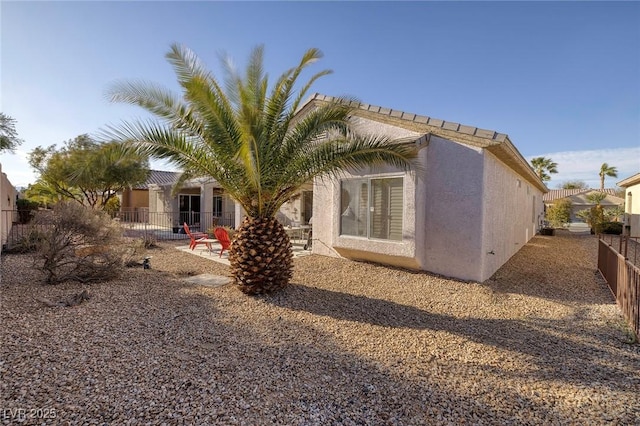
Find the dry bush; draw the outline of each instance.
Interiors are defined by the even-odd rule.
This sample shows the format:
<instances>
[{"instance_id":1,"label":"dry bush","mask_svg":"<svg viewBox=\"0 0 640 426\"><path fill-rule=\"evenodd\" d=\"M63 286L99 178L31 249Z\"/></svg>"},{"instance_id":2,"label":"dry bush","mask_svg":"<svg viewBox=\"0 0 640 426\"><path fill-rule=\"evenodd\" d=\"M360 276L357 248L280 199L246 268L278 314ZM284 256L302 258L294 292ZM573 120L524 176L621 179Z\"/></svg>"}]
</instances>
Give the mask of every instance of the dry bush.
<instances>
[{"instance_id":1,"label":"dry bush","mask_svg":"<svg viewBox=\"0 0 640 426\"><path fill-rule=\"evenodd\" d=\"M35 263L41 266L46 275L46 283L54 284L69 280L84 282L103 281L115 278L122 272L125 264L134 256L139 255L140 247L127 242L123 236L123 229L104 212L91 210L74 202L63 202L57 204L52 211L38 212L33 220L39 227L39 236L34 257Z\"/></svg>"}]
</instances>

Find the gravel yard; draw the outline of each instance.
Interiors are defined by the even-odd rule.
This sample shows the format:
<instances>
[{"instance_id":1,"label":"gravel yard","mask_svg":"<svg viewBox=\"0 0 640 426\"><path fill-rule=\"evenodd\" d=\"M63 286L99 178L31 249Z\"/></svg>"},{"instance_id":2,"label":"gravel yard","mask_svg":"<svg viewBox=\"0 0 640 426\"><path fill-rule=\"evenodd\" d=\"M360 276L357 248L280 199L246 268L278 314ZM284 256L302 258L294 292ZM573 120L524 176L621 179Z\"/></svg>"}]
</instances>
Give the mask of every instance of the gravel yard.
<instances>
[{"instance_id":1,"label":"gravel yard","mask_svg":"<svg viewBox=\"0 0 640 426\"><path fill-rule=\"evenodd\" d=\"M3 425L27 418L22 424L310 425L531 424L638 424L640 420L640 345L628 343L629 333L605 283L596 272L597 238L562 231L551 237L537 236L484 284L462 282L433 275L316 256L296 258L293 285L273 297L248 297L232 286L211 287L188 284L181 278L202 273L228 275L228 267L175 249L169 242L152 251L152 269L129 268L120 281L84 286L73 282L52 287L39 284L40 275L27 255L3 255L1 284L0 411ZM71 308L50 308L35 298L57 301L87 288L90 300ZM19 420L18 409L26 411Z\"/></svg>"}]
</instances>

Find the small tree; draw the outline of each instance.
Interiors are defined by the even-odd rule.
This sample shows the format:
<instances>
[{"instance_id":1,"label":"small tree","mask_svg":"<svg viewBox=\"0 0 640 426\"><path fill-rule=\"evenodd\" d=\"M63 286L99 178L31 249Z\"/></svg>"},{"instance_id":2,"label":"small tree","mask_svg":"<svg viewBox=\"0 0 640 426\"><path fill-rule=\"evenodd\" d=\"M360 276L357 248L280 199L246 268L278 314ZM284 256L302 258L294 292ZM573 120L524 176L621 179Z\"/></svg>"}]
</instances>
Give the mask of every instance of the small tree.
<instances>
[{"instance_id":1,"label":"small tree","mask_svg":"<svg viewBox=\"0 0 640 426\"><path fill-rule=\"evenodd\" d=\"M585 182L581 180L571 180L565 182L558 187L561 189L587 189L589 188L586 182Z\"/></svg>"},{"instance_id":2,"label":"small tree","mask_svg":"<svg viewBox=\"0 0 640 426\"><path fill-rule=\"evenodd\" d=\"M123 151L120 144L113 142L102 144L94 141L87 135L81 135L76 138L67 142L63 148L58 149L53 145L46 148L38 147L29 154L29 163L39 174L39 178L36 183L38 190L42 190L49 194L53 191L61 197L95 208L103 209L111 199L126 188L145 182L149 172L147 160L145 156Z\"/></svg>"},{"instance_id":3,"label":"small tree","mask_svg":"<svg viewBox=\"0 0 640 426\"><path fill-rule=\"evenodd\" d=\"M624 205L620 205L610 208L604 209L604 212L605 220L610 222L619 221L624 217L625 211Z\"/></svg>"},{"instance_id":4,"label":"small tree","mask_svg":"<svg viewBox=\"0 0 640 426\"><path fill-rule=\"evenodd\" d=\"M546 220L554 227L562 227L566 223L570 221L571 215L571 210L572 204L570 200L565 198L556 201L547 209L546 216Z\"/></svg>"},{"instance_id":5,"label":"small tree","mask_svg":"<svg viewBox=\"0 0 640 426\"><path fill-rule=\"evenodd\" d=\"M606 198L606 194L601 192L594 192L587 195L586 197L588 201L595 204L592 208L583 210L577 213L577 216L583 219L591 228L591 232L596 234L601 233L601 229L602 225L605 221L605 216L601 202Z\"/></svg>"},{"instance_id":6,"label":"small tree","mask_svg":"<svg viewBox=\"0 0 640 426\"><path fill-rule=\"evenodd\" d=\"M18 213L19 223L24 224L29 223L34 215L35 211L39 208L39 203L26 199L21 198L16 201L16 205Z\"/></svg>"}]
</instances>

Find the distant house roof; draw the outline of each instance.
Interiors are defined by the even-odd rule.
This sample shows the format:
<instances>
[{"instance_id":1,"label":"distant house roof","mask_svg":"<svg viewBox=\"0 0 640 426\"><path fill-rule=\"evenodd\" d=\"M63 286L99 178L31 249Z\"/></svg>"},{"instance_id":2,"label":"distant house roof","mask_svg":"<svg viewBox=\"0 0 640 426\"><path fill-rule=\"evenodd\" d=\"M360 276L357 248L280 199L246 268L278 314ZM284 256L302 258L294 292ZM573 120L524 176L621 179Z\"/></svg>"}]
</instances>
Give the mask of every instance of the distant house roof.
<instances>
[{"instance_id":1,"label":"distant house roof","mask_svg":"<svg viewBox=\"0 0 640 426\"><path fill-rule=\"evenodd\" d=\"M148 189L152 186L166 187L173 186L179 179L182 173L169 171L151 170L147 181L142 185L136 187L133 189L141 189L143 190ZM196 188L205 183L215 183L215 180L211 178L192 178L183 183L182 188Z\"/></svg>"},{"instance_id":2,"label":"distant house roof","mask_svg":"<svg viewBox=\"0 0 640 426\"><path fill-rule=\"evenodd\" d=\"M431 134L451 140L486 149L540 190L547 193L548 189L511 142L508 135L494 131L420 115L362 103L355 101L351 101L350 105L356 108L357 115L424 134ZM318 102L330 102L338 98L315 93L300 107L298 113Z\"/></svg>"},{"instance_id":3,"label":"distant house roof","mask_svg":"<svg viewBox=\"0 0 640 426\"><path fill-rule=\"evenodd\" d=\"M617 186L625 188L640 183L640 173L631 176L617 183Z\"/></svg>"},{"instance_id":4,"label":"distant house roof","mask_svg":"<svg viewBox=\"0 0 640 426\"><path fill-rule=\"evenodd\" d=\"M603 192L609 196L614 196L612 197L619 198L616 196L617 190L614 188L605 188L604 190L596 189L563 189L551 190L545 194L543 194L543 202L549 203L559 199L573 197L583 198L580 196L586 196L586 194L594 191L597 192ZM620 200L622 203L623 201L621 198Z\"/></svg>"},{"instance_id":5,"label":"distant house roof","mask_svg":"<svg viewBox=\"0 0 640 426\"><path fill-rule=\"evenodd\" d=\"M135 187L134 189L148 189L150 185L155 185L162 186L173 185L178 179L181 173L179 172L163 171L155 170L151 170L146 182L143 184Z\"/></svg>"}]
</instances>

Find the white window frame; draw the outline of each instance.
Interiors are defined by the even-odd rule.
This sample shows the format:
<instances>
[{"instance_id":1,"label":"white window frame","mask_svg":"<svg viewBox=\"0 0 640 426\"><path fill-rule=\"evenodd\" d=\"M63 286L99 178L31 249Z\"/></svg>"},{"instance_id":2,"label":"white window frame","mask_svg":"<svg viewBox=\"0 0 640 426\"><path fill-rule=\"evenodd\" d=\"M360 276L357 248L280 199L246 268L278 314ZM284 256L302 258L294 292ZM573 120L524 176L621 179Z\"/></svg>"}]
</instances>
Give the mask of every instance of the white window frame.
<instances>
[{"instance_id":1,"label":"white window frame","mask_svg":"<svg viewBox=\"0 0 640 426\"><path fill-rule=\"evenodd\" d=\"M356 238L389 242L402 242L405 228L404 220L405 208L405 175L384 175L372 177L363 177L343 179L340 182L340 193L342 193L342 189L345 182L359 182L367 184L366 224L365 225L366 235L356 235L343 232L343 225L341 216L338 220L339 224L339 237ZM402 212L400 216L401 224L400 239L384 238L371 237L372 215L372 210L373 188L372 181L381 180L389 180L392 179L400 179L402 183ZM343 212L342 200L340 200L339 204L340 216Z\"/></svg>"}]
</instances>

